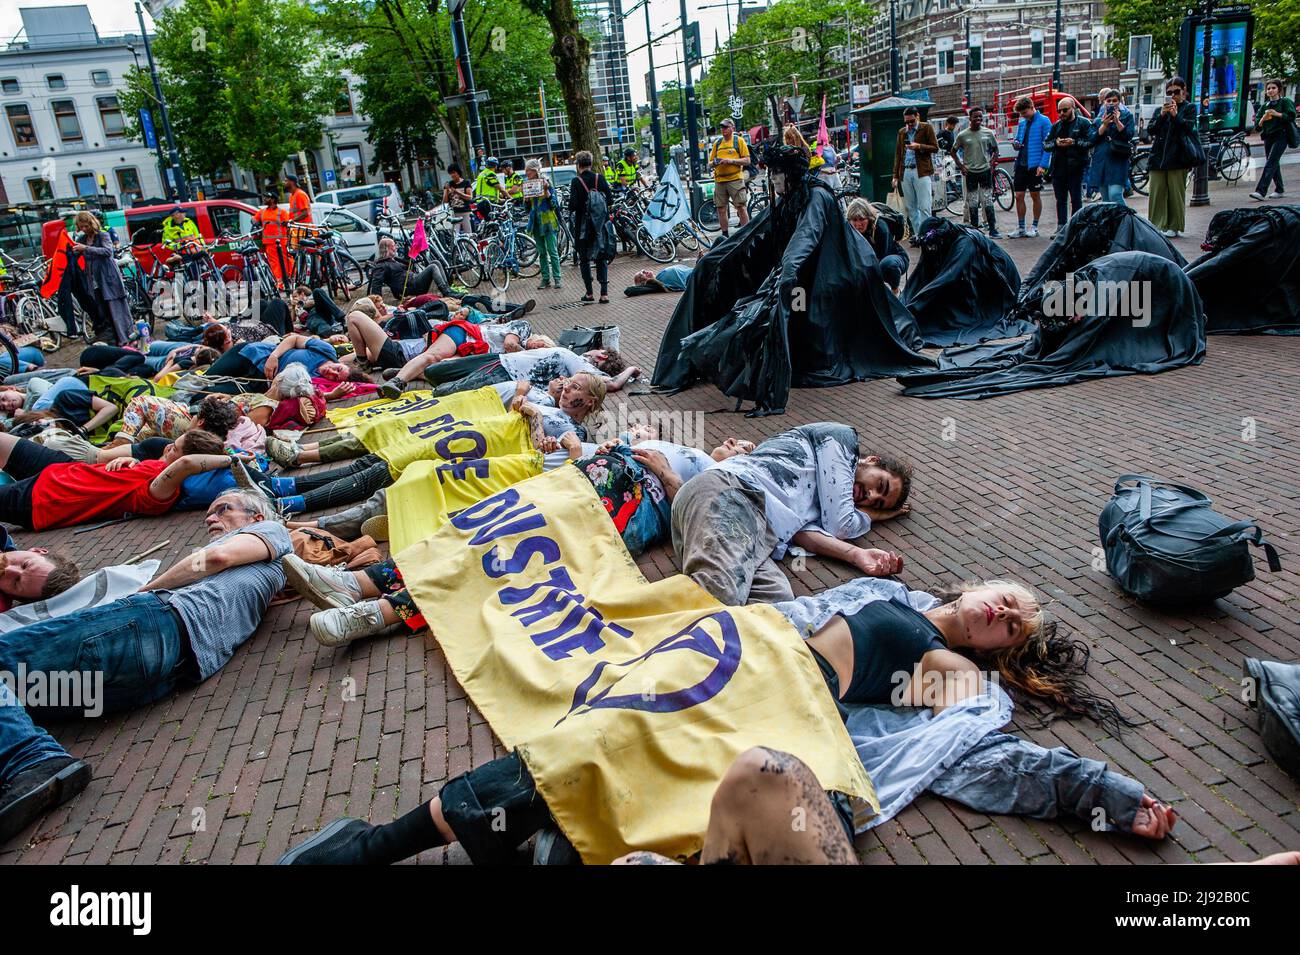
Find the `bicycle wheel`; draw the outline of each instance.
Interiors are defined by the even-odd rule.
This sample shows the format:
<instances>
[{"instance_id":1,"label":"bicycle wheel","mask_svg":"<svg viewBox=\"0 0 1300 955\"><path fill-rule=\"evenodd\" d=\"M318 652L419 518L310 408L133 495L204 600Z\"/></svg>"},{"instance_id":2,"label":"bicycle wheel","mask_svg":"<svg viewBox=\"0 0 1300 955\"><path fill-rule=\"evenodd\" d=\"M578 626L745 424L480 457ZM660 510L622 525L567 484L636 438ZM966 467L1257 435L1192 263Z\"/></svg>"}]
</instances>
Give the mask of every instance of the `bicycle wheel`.
<instances>
[{"instance_id":1,"label":"bicycle wheel","mask_svg":"<svg viewBox=\"0 0 1300 955\"><path fill-rule=\"evenodd\" d=\"M1133 158L1130 169L1130 176L1134 191L1144 196L1148 193L1149 169L1149 153L1145 153Z\"/></svg>"},{"instance_id":2,"label":"bicycle wheel","mask_svg":"<svg viewBox=\"0 0 1300 955\"><path fill-rule=\"evenodd\" d=\"M500 240L492 240L484 251L484 269L491 284L495 289L503 293L507 292L512 274L512 269L506 266L506 251Z\"/></svg>"},{"instance_id":3,"label":"bicycle wheel","mask_svg":"<svg viewBox=\"0 0 1300 955\"><path fill-rule=\"evenodd\" d=\"M675 243L671 234L665 234L657 239L653 238L646 227L642 225L636 230L635 239L637 247L654 261L667 264L675 259Z\"/></svg>"},{"instance_id":4,"label":"bicycle wheel","mask_svg":"<svg viewBox=\"0 0 1300 955\"><path fill-rule=\"evenodd\" d=\"M964 181L959 177L943 182L944 194L942 208L945 213L960 218L965 210Z\"/></svg>"},{"instance_id":5,"label":"bicycle wheel","mask_svg":"<svg viewBox=\"0 0 1300 955\"><path fill-rule=\"evenodd\" d=\"M572 238L568 227L562 224L557 234L557 250L560 260L563 261L567 258L570 252L572 244Z\"/></svg>"},{"instance_id":6,"label":"bicycle wheel","mask_svg":"<svg viewBox=\"0 0 1300 955\"><path fill-rule=\"evenodd\" d=\"M452 263L452 274L461 285L467 288L476 288L484 278L480 263L477 243L470 237L462 234L457 236L454 248L454 257Z\"/></svg>"},{"instance_id":7,"label":"bicycle wheel","mask_svg":"<svg viewBox=\"0 0 1300 955\"><path fill-rule=\"evenodd\" d=\"M1244 141L1234 139L1225 144L1219 155L1219 173L1222 178L1229 183L1235 183L1240 180L1249 164L1249 155L1247 147Z\"/></svg>"},{"instance_id":8,"label":"bicycle wheel","mask_svg":"<svg viewBox=\"0 0 1300 955\"><path fill-rule=\"evenodd\" d=\"M21 368L17 348L11 338L3 332L0 332L0 345L8 356L10 362L9 366L13 371L13 373L18 373Z\"/></svg>"},{"instance_id":9,"label":"bicycle wheel","mask_svg":"<svg viewBox=\"0 0 1300 955\"><path fill-rule=\"evenodd\" d=\"M699 241L696 237L696 234L683 223L678 223L671 232L671 236L676 245L680 245L684 250L692 252L697 251L700 247Z\"/></svg>"},{"instance_id":10,"label":"bicycle wheel","mask_svg":"<svg viewBox=\"0 0 1300 955\"><path fill-rule=\"evenodd\" d=\"M515 274L523 278L531 278L537 276L541 271L540 256L538 247L535 240L529 235L521 232L516 237L515 241L516 245L515 250L518 261L518 265Z\"/></svg>"},{"instance_id":11,"label":"bicycle wheel","mask_svg":"<svg viewBox=\"0 0 1300 955\"><path fill-rule=\"evenodd\" d=\"M993 178L993 190L996 203L1004 211L1008 211L1012 208L1014 201L1013 183L1010 175L1004 169L996 169Z\"/></svg>"},{"instance_id":12,"label":"bicycle wheel","mask_svg":"<svg viewBox=\"0 0 1300 955\"><path fill-rule=\"evenodd\" d=\"M711 202L704 202L698 207L694 216L694 220L699 227L707 232L718 232L721 228L716 206Z\"/></svg>"},{"instance_id":13,"label":"bicycle wheel","mask_svg":"<svg viewBox=\"0 0 1300 955\"><path fill-rule=\"evenodd\" d=\"M348 288L343 289L345 296L350 295L352 290L360 289L365 282L365 274L360 264L351 254L340 249L336 249L333 253L334 271L337 278L342 280Z\"/></svg>"}]
</instances>

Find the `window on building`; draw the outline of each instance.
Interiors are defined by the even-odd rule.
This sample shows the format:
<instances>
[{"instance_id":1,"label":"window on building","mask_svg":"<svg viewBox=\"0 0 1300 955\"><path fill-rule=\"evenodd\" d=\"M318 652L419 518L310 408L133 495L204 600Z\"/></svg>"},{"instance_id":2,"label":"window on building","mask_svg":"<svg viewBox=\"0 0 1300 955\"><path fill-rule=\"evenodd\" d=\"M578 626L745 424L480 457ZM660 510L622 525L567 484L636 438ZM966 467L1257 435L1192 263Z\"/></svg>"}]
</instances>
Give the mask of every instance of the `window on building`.
<instances>
[{"instance_id":1,"label":"window on building","mask_svg":"<svg viewBox=\"0 0 1300 955\"><path fill-rule=\"evenodd\" d=\"M47 87L51 90L64 90L68 87L63 74L51 74L46 76Z\"/></svg>"},{"instance_id":2,"label":"window on building","mask_svg":"<svg viewBox=\"0 0 1300 955\"><path fill-rule=\"evenodd\" d=\"M95 70L91 72L90 77L93 85L98 86L110 86L112 82L109 71L105 70Z\"/></svg>"},{"instance_id":3,"label":"window on building","mask_svg":"<svg viewBox=\"0 0 1300 955\"><path fill-rule=\"evenodd\" d=\"M27 179L27 184L32 201L39 202L48 201L53 199L53 193L49 182L42 178Z\"/></svg>"},{"instance_id":4,"label":"window on building","mask_svg":"<svg viewBox=\"0 0 1300 955\"><path fill-rule=\"evenodd\" d=\"M0 78L0 92L7 95L20 93L21 88L18 79L13 77Z\"/></svg>"},{"instance_id":5,"label":"window on building","mask_svg":"<svg viewBox=\"0 0 1300 955\"><path fill-rule=\"evenodd\" d=\"M335 103L335 114L341 116L353 115L353 107L349 85L345 79L341 84Z\"/></svg>"},{"instance_id":6,"label":"window on building","mask_svg":"<svg viewBox=\"0 0 1300 955\"><path fill-rule=\"evenodd\" d=\"M1091 59L1101 59L1107 57L1107 48L1108 42L1105 30L1104 28L1095 28L1092 33L1091 42ZM1157 68L1153 60L1151 68Z\"/></svg>"},{"instance_id":7,"label":"window on building","mask_svg":"<svg viewBox=\"0 0 1300 955\"><path fill-rule=\"evenodd\" d=\"M51 102L51 107L62 142L79 142L82 138L82 133L73 100L56 100Z\"/></svg>"},{"instance_id":8,"label":"window on building","mask_svg":"<svg viewBox=\"0 0 1300 955\"><path fill-rule=\"evenodd\" d=\"M357 145L348 145L338 147L339 172L341 181L349 183L360 182L365 183L363 160L361 147Z\"/></svg>"},{"instance_id":9,"label":"window on building","mask_svg":"<svg viewBox=\"0 0 1300 955\"><path fill-rule=\"evenodd\" d=\"M143 192L138 169L134 167L126 167L115 170L116 179L120 195L124 205L143 197Z\"/></svg>"},{"instance_id":10,"label":"window on building","mask_svg":"<svg viewBox=\"0 0 1300 955\"><path fill-rule=\"evenodd\" d=\"M96 102L105 134L108 139L124 138L125 134L125 125L117 97L113 95L96 97Z\"/></svg>"},{"instance_id":11,"label":"window on building","mask_svg":"<svg viewBox=\"0 0 1300 955\"><path fill-rule=\"evenodd\" d=\"M72 175L72 181L75 194L80 197L94 197L99 193L96 175L90 172L77 172Z\"/></svg>"},{"instance_id":12,"label":"window on building","mask_svg":"<svg viewBox=\"0 0 1300 955\"><path fill-rule=\"evenodd\" d=\"M950 75L955 72L955 61L954 42L952 38L940 38L936 41L937 53L936 59L937 65L937 75L942 76Z\"/></svg>"},{"instance_id":13,"label":"window on building","mask_svg":"<svg viewBox=\"0 0 1300 955\"><path fill-rule=\"evenodd\" d=\"M1030 37L1030 57L1031 65L1040 66L1043 64L1043 31L1039 30L1032 30Z\"/></svg>"},{"instance_id":14,"label":"window on building","mask_svg":"<svg viewBox=\"0 0 1300 955\"><path fill-rule=\"evenodd\" d=\"M39 144L27 104L8 104L5 108L16 146L20 149L38 147Z\"/></svg>"},{"instance_id":15,"label":"window on building","mask_svg":"<svg viewBox=\"0 0 1300 955\"><path fill-rule=\"evenodd\" d=\"M1066 30L1064 58L1066 63L1078 63L1078 29L1075 27L1071 27Z\"/></svg>"},{"instance_id":16,"label":"window on building","mask_svg":"<svg viewBox=\"0 0 1300 955\"><path fill-rule=\"evenodd\" d=\"M982 70L983 48L983 37L979 34L971 34L967 53L970 72L978 72Z\"/></svg>"}]
</instances>

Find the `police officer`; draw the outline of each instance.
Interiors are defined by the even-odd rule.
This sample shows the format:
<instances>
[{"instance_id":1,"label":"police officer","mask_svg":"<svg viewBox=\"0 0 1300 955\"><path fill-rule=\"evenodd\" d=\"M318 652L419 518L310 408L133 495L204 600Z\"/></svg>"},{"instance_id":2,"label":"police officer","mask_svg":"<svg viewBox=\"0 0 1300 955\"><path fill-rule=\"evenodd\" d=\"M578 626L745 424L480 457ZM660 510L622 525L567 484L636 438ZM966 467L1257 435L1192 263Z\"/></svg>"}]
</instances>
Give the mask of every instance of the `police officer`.
<instances>
[{"instance_id":1,"label":"police officer","mask_svg":"<svg viewBox=\"0 0 1300 955\"><path fill-rule=\"evenodd\" d=\"M483 166L474 183L473 194L474 198L484 198L494 202L498 201L503 193L498 175L499 161L494 157L487 157L484 161Z\"/></svg>"},{"instance_id":2,"label":"police officer","mask_svg":"<svg viewBox=\"0 0 1300 955\"><path fill-rule=\"evenodd\" d=\"M522 177L514 171L512 160L505 159L500 162L502 189L505 196L512 198L518 198L522 193Z\"/></svg>"},{"instance_id":3,"label":"police officer","mask_svg":"<svg viewBox=\"0 0 1300 955\"><path fill-rule=\"evenodd\" d=\"M635 148L628 147L624 150L623 156L614 167L614 177L617 184L626 188L639 184L643 186L647 184L641 174L636 160L637 154Z\"/></svg>"}]
</instances>

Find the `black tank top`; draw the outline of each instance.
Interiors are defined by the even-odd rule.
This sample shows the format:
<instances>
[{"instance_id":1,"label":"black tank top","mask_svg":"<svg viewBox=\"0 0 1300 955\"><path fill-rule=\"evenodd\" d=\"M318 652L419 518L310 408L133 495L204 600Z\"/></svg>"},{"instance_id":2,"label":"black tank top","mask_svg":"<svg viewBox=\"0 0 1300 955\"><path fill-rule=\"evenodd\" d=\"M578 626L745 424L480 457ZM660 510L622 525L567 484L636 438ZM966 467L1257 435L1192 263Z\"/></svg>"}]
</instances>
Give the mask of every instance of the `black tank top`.
<instances>
[{"instance_id":1,"label":"black tank top","mask_svg":"<svg viewBox=\"0 0 1300 955\"><path fill-rule=\"evenodd\" d=\"M841 695L834 669L818 654L814 653L832 692L840 702L856 704L889 704L894 691L905 686L912 676L916 665L928 650L947 648L940 631L920 612L891 600L877 600L866 605L854 614L842 616L849 628L853 644L853 677L848 689Z\"/></svg>"}]
</instances>

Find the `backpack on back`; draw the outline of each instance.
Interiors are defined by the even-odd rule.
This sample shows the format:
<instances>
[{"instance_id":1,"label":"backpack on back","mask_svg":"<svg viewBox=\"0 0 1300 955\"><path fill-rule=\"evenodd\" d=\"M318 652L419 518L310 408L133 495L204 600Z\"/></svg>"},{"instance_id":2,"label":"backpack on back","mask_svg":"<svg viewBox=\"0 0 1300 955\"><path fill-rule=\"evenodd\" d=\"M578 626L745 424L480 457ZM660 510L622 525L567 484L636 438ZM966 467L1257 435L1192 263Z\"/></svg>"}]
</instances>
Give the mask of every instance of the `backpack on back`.
<instances>
[{"instance_id":1,"label":"backpack on back","mask_svg":"<svg viewBox=\"0 0 1300 955\"><path fill-rule=\"evenodd\" d=\"M1233 522L1214 511L1211 500L1198 490L1140 475L1124 474L1116 481L1115 493L1100 514L1099 529L1108 571L1126 592L1140 600L1158 604L1210 601L1224 596L1255 577L1250 544L1264 548L1270 570L1277 573L1281 568L1276 550L1263 537L1262 530L1250 520Z\"/></svg>"}]
</instances>

